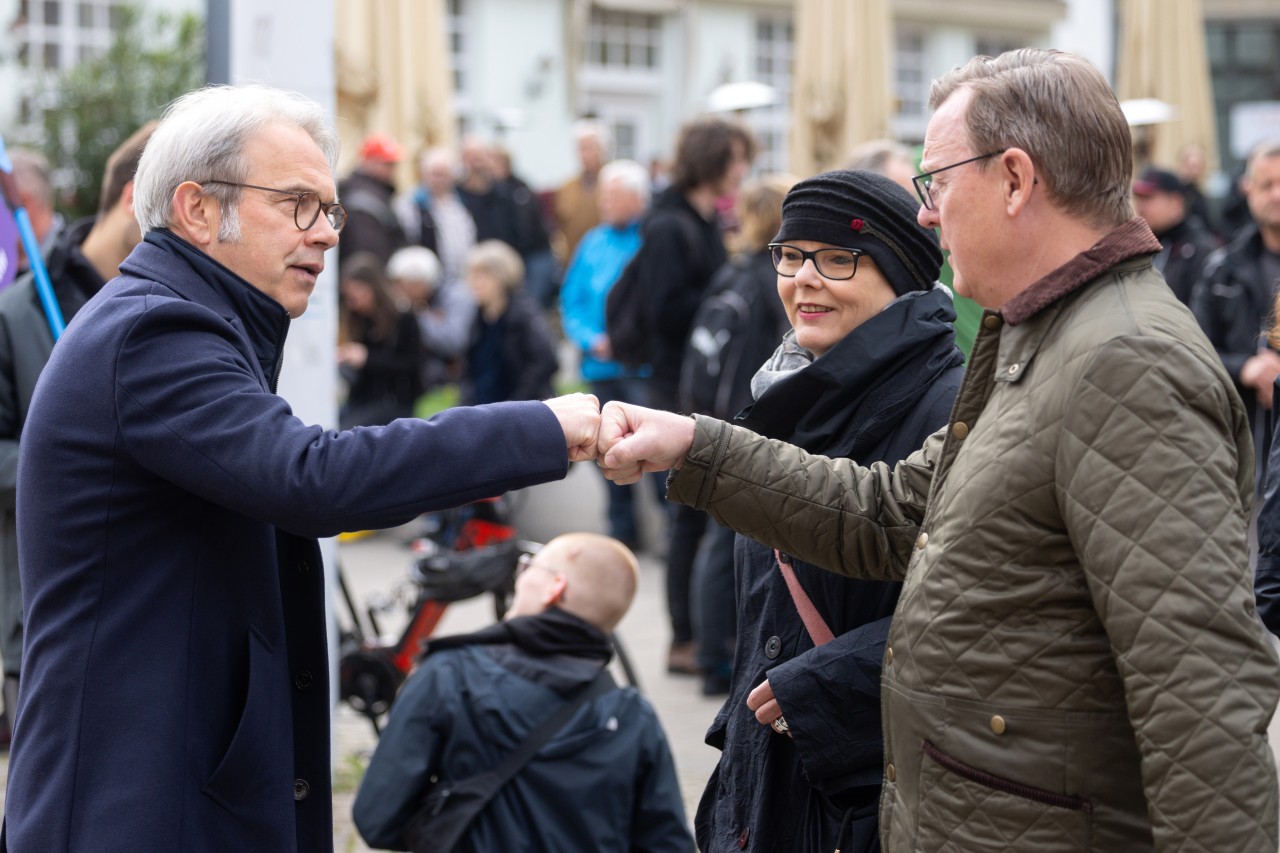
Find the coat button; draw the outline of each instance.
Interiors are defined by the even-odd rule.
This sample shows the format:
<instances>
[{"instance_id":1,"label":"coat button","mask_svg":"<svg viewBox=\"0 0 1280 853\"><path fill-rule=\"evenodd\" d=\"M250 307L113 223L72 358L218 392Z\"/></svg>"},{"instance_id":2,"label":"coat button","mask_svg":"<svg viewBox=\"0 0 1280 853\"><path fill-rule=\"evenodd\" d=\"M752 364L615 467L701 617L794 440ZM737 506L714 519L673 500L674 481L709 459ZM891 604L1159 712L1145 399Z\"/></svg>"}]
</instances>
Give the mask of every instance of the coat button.
<instances>
[{"instance_id":1,"label":"coat button","mask_svg":"<svg viewBox=\"0 0 1280 853\"><path fill-rule=\"evenodd\" d=\"M781 652L781 642L779 637L775 635L767 639L765 646L765 654L768 659L772 660L777 658Z\"/></svg>"},{"instance_id":2,"label":"coat button","mask_svg":"<svg viewBox=\"0 0 1280 853\"><path fill-rule=\"evenodd\" d=\"M1002 321L1000 317L994 314L986 316L983 320L983 326L989 330L994 330L1000 328Z\"/></svg>"},{"instance_id":3,"label":"coat button","mask_svg":"<svg viewBox=\"0 0 1280 853\"><path fill-rule=\"evenodd\" d=\"M307 691L313 686L314 682L313 674L306 670L299 672L295 679L295 687L301 691Z\"/></svg>"},{"instance_id":4,"label":"coat button","mask_svg":"<svg viewBox=\"0 0 1280 853\"><path fill-rule=\"evenodd\" d=\"M294 782L294 795L295 801L300 801L304 800L308 797L310 789L309 784L305 779L297 778Z\"/></svg>"},{"instance_id":5,"label":"coat button","mask_svg":"<svg viewBox=\"0 0 1280 853\"><path fill-rule=\"evenodd\" d=\"M922 550L926 547L929 538L927 532L921 532L916 541L916 548Z\"/></svg>"},{"instance_id":6,"label":"coat button","mask_svg":"<svg viewBox=\"0 0 1280 853\"><path fill-rule=\"evenodd\" d=\"M990 729L997 735L1002 735L1006 730L1006 721L1001 715L994 715L990 721Z\"/></svg>"},{"instance_id":7,"label":"coat button","mask_svg":"<svg viewBox=\"0 0 1280 853\"><path fill-rule=\"evenodd\" d=\"M891 783L896 781L896 769L892 763L887 763L885 770L885 779Z\"/></svg>"},{"instance_id":8,"label":"coat button","mask_svg":"<svg viewBox=\"0 0 1280 853\"><path fill-rule=\"evenodd\" d=\"M1021 365L1016 363L1011 365L1010 365L1007 372L1011 376L1015 375L1020 371Z\"/></svg>"},{"instance_id":9,"label":"coat button","mask_svg":"<svg viewBox=\"0 0 1280 853\"><path fill-rule=\"evenodd\" d=\"M969 433L969 429L966 423L960 422L956 422L952 427L952 433L956 439L961 440L965 439Z\"/></svg>"},{"instance_id":10,"label":"coat button","mask_svg":"<svg viewBox=\"0 0 1280 853\"><path fill-rule=\"evenodd\" d=\"M745 849L749 841L750 833L749 829L744 829L739 835L737 839L737 844L739 849Z\"/></svg>"},{"instance_id":11,"label":"coat button","mask_svg":"<svg viewBox=\"0 0 1280 853\"><path fill-rule=\"evenodd\" d=\"M885 659L885 666L891 665L893 660L893 650L891 646L886 648Z\"/></svg>"},{"instance_id":12,"label":"coat button","mask_svg":"<svg viewBox=\"0 0 1280 853\"><path fill-rule=\"evenodd\" d=\"M309 575L310 571L309 562L303 559L297 562L296 569L299 574L303 576Z\"/></svg>"}]
</instances>

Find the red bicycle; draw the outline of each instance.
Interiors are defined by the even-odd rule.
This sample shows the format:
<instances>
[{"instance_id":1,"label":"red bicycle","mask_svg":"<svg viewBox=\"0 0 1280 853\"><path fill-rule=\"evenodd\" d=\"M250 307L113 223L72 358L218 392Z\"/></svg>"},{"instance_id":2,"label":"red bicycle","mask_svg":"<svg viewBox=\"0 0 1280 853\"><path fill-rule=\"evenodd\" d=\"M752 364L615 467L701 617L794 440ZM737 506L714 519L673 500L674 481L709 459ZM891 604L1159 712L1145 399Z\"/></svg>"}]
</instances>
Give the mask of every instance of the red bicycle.
<instances>
[{"instance_id":1,"label":"red bicycle","mask_svg":"<svg viewBox=\"0 0 1280 853\"><path fill-rule=\"evenodd\" d=\"M413 555L408 578L392 595L362 608L357 607L339 562L338 573L339 584L351 622L339 634L339 687L341 699L369 720L376 734L380 735L382 719L395 700L396 693L451 603L487 594L492 596L495 620L500 620L510 606L519 557L536 554L542 544L518 538L507 497L498 497L429 516L430 530L412 543ZM410 615L406 626L394 641L383 642L379 618L402 602ZM616 634L611 637L617 662L628 684L640 686L630 659Z\"/></svg>"}]
</instances>

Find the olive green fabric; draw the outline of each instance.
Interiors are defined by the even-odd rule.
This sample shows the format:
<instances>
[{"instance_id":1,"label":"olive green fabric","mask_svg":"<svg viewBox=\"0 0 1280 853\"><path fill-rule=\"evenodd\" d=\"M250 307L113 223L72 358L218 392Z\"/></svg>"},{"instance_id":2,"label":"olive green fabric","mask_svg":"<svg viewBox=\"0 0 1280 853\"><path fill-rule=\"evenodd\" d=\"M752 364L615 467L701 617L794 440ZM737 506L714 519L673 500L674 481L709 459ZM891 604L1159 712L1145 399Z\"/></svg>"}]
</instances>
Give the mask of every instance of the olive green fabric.
<instances>
[{"instance_id":1,"label":"olive green fabric","mask_svg":"<svg viewBox=\"0 0 1280 853\"><path fill-rule=\"evenodd\" d=\"M668 484L671 499L700 508L750 537L833 571L872 579L906 579L889 638L883 682L887 769L880 824L887 853L950 851L1276 851L1277 775L1265 732L1280 693L1280 666L1255 617L1246 536L1254 455L1245 412L1216 354L1144 255L1136 255L1043 304L1015 327L994 312L985 313L950 424L895 468L828 459L698 416L694 447Z\"/></svg>"}]
</instances>

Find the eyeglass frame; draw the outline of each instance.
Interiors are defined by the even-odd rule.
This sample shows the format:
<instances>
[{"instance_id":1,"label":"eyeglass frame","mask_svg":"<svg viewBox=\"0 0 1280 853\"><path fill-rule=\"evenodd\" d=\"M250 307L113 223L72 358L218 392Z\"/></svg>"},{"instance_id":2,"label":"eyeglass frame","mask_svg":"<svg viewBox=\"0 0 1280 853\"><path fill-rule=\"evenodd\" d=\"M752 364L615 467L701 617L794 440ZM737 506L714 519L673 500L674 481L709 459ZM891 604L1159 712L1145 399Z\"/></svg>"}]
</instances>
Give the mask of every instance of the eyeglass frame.
<instances>
[{"instance_id":1,"label":"eyeglass frame","mask_svg":"<svg viewBox=\"0 0 1280 853\"><path fill-rule=\"evenodd\" d=\"M324 202L315 191L294 191L216 179L201 181L201 185L210 184L217 184L254 189L286 196L291 196L295 198L294 220L296 226L302 231L308 231L316 223L322 212L335 232L340 233L345 226L347 219L347 213L344 206L339 201L329 202ZM303 226L299 220L299 215L302 202L305 196L314 196L317 202L317 207L315 215L307 225ZM330 212L335 209L341 212L341 222L335 226Z\"/></svg>"},{"instance_id":2,"label":"eyeglass frame","mask_svg":"<svg viewBox=\"0 0 1280 853\"><path fill-rule=\"evenodd\" d=\"M933 203L931 192L932 178L936 174L965 165L998 156L1008 150L1008 148L980 155L927 172L916 175L911 180L924 209L932 211L936 209Z\"/></svg>"},{"instance_id":3,"label":"eyeglass frame","mask_svg":"<svg viewBox=\"0 0 1280 853\"><path fill-rule=\"evenodd\" d=\"M811 251L805 251L792 244L784 243L768 243L768 247L772 265L777 274L787 278L795 278L803 268L805 263L811 260L817 273L828 280L837 281L844 281L853 279L856 275L861 257L867 254L865 250L848 247L830 246ZM818 253L833 251L848 252L854 256L853 271L848 276L838 277L828 275L819 268L818 259ZM795 273L785 273L778 269L777 261L774 257L774 250L785 247L797 252L802 256L800 266Z\"/></svg>"},{"instance_id":4,"label":"eyeglass frame","mask_svg":"<svg viewBox=\"0 0 1280 853\"><path fill-rule=\"evenodd\" d=\"M518 557L516 563L516 569L513 577L518 578L531 568L535 568L555 574L561 574L558 570L542 565L536 562L536 554L522 553Z\"/></svg>"}]
</instances>

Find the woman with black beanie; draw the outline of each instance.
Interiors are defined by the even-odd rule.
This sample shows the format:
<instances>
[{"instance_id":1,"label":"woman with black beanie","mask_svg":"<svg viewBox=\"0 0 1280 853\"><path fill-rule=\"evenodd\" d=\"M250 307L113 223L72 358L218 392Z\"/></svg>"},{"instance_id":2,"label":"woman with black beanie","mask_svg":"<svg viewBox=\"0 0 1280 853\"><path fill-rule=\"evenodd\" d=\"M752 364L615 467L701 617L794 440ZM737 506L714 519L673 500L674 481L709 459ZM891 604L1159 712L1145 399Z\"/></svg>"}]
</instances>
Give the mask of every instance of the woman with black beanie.
<instances>
[{"instance_id":1,"label":"woman with black beanie","mask_svg":"<svg viewBox=\"0 0 1280 853\"><path fill-rule=\"evenodd\" d=\"M780 555L740 535L735 540L735 584L739 621L730 695L708 733L706 741L724 752L700 802L695 823L702 851L772 851L865 853L879 850L877 811L883 767L879 688L885 641L901 584L852 580ZM754 403L733 422L815 453L894 463L919 448L926 437L945 424L963 373L963 357L954 342L952 298L936 281L942 258L935 234L917 224L915 199L891 180L870 172L834 170L795 184L783 202L781 228L770 247L779 296L793 328L752 380ZM770 725L758 723L755 710L775 701L784 714Z\"/></svg>"}]
</instances>

